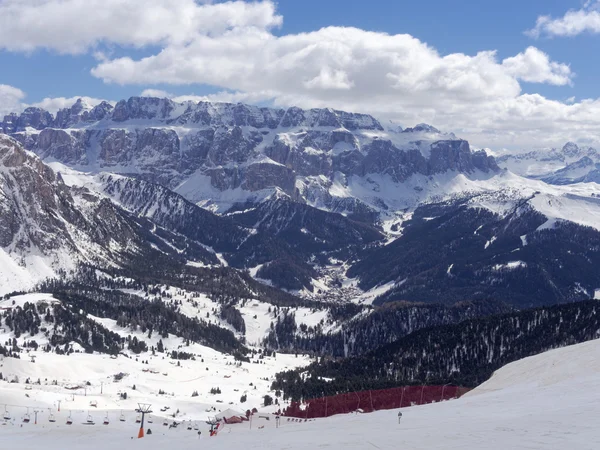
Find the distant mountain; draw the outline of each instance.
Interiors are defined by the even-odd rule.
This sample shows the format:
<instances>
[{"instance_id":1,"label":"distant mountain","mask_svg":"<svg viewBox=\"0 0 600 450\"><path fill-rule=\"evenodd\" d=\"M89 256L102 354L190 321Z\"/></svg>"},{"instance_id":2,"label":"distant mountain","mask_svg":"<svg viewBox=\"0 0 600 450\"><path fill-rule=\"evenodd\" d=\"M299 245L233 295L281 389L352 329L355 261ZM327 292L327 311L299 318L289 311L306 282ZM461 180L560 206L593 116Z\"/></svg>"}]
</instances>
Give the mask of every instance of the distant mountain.
<instances>
[{"instance_id":1,"label":"distant mountain","mask_svg":"<svg viewBox=\"0 0 600 450\"><path fill-rule=\"evenodd\" d=\"M543 181L549 184L562 185L590 182L600 182L600 163L595 161L588 156L585 156L574 162L569 164L563 168L555 171L548 175L541 177Z\"/></svg>"},{"instance_id":2,"label":"distant mountain","mask_svg":"<svg viewBox=\"0 0 600 450\"><path fill-rule=\"evenodd\" d=\"M587 147L580 147L572 142L568 142L560 149L539 150L526 153L504 154L496 158L499 166L519 175L541 179L551 184L569 184L580 182L590 170L595 170L594 164L600 163L600 155L595 148Z\"/></svg>"},{"instance_id":3,"label":"distant mountain","mask_svg":"<svg viewBox=\"0 0 600 450\"><path fill-rule=\"evenodd\" d=\"M591 298L600 283L589 267L596 261L595 244L600 223L600 209L593 190L571 192L567 186L550 190L547 183L564 184L580 177L593 177L597 153L569 143L561 150L498 157L500 165L560 164L564 166L549 178L516 176L499 168L495 158L482 151L472 151L468 142L425 123L403 129L391 123L387 128L372 116L328 109L268 108L237 104L201 102L176 103L168 99L133 97L113 106L105 102L93 107L81 100L54 115L38 108L27 108L23 113L6 116L1 126L14 140L30 150L57 171L57 189L73 197L73 208L82 218L72 228L102 229L93 211L97 204L113 210L132 231L118 234L119 245L99 241L96 237L84 237L102 247L86 254L78 243L62 250L68 256L59 262L70 270L82 261L122 268L157 251L162 259L150 272L165 264L164 281L170 280L177 264L207 272L225 269L236 286L246 283L245 278L316 301L359 303L401 301L449 304L480 299L498 301L521 307ZM568 264L561 275L549 261L544 241L556 239L555 250ZM585 244L578 244L572 236L579 236Z\"/></svg>"},{"instance_id":4,"label":"distant mountain","mask_svg":"<svg viewBox=\"0 0 600 450\"><path fill-rule=\"evenodd\" d=\"M278 109L236 104L200 102L176 103L168 99L133 97L119 102L113 107L105 102L91 108L78 100L72 107L61 110L54 116L39 108L28 108L20 115L12 114L5 117L0 128L44 159L51 159L88 172L104 171L129 175L159 183L181 194L189 200L223 213L237 203L259 202L279 190L293 199L336 212L361 212L378 211L390 206L375 193L367 196L344 191L354 181L350 178L364 179L372 175L386 176L394 183L400 183L415 175L429 176L450 171L468 174L493 172L498 170L493 158L481 151L472 153L468 143L424 123L412 128L387 130L372 116L327 109L302 110L298 108Z\"/></svg>"}]
</instances>

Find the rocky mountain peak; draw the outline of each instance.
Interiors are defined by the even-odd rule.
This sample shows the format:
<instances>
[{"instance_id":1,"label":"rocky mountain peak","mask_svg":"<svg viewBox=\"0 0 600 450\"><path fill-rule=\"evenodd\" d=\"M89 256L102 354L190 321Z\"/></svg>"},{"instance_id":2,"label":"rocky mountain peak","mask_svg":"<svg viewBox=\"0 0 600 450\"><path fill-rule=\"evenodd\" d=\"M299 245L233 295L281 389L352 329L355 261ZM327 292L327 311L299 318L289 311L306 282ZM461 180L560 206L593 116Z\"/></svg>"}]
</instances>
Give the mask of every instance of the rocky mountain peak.
<instances>
[{"instance_id":1,"label":"rocky mountain peak","mask_svg":"<svg viewBox=\"0 0 600 450\"><path fill-rule=\"evenodd\" d=\"M419 132L430 133L441 134L440 130L428 124L424 123L421 123L411 128L407 128L402 131L405 133L410 133Z\"/></svg>"},{"instance_id":2,"label":"rocky mountain peak","mask_svg":"<svg viewBox=\"0 0 600 450\"><path fill-rule=\"evenodd\" d=\"M572 142L567 142L562 148L562 154L563 152L566 156L573 157L579 154L580 150L579 146L576 143Z\"/></svg>"},{"instance_id":3,"label":"rocky mountain peak","mask_svg":"<svg viewBox=\"0 0 600 450\"><path fill-rule=\"evenodd\" d=\"M468 143L424 123L403 131L389 132L373 116L325 108L304 110L296 107L282 109L240 104L205 102L175 102L168 98L132 97L118 102L114 108L107 101L91 108L82 100L58 112L55 119L44 110L32 109L21 115L7 117L2 126L23 145L45 159L50 158L89 172L105 171L131 175L175 189L190 201L217 204L220 212L250 200L260 203L277 189L299 202L318 197L334 201L329 191L336 173L346 177L376 174L390 176L393 182L402 183L414 175L432 175L449 171L472 173L477 170L486 172L498 170L494 159L481 152L473 153ZM31 124L28 129L21 126L25 122Z\"/></svg>"}]
</instances>

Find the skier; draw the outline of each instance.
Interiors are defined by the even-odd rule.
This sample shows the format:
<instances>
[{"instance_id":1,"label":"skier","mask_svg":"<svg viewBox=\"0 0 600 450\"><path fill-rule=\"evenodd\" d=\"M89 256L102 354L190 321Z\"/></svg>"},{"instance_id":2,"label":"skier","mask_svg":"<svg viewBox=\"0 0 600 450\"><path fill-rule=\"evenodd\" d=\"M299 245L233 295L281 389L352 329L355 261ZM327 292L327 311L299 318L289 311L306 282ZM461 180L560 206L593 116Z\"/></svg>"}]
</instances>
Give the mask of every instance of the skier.
<instances>
[{"instance_id":1,"label":"skier","mask_svg":"<svg viewBox=\"0 0 600 450\"><path fill-rule=\"evenodd\" d=\"M398 414L398 423L400 424L402 416L402 412L399 411Z\"/></svg>"}]
</instances>

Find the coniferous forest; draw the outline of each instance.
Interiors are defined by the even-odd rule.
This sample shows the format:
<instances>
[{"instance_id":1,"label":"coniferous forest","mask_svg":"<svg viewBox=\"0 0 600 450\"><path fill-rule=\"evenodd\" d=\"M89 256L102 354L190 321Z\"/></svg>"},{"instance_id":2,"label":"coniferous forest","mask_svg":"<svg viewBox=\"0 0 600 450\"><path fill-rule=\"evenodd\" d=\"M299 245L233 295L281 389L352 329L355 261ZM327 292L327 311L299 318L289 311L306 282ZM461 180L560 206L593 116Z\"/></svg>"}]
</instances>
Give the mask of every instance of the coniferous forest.
<instances>
[{"instance_id":1,"label":"coniferous forest","mask_svg":"<svg viewBox=\"0 0 600 450\"><path fill-rule=\"evenodd\" d=\"M279 373L273 385L273 389L281 390L285 399L296 401L348 392L408 385L440 385L448 383L468 387L474 387L489 378L495 370L511 362L555 348L582 342L600 337L600 304L595 301L586 301L466 320L456 324L438 326L422 329L363 355L344 359L321 358L307 368Z\"/></svg>"}]
</instances>

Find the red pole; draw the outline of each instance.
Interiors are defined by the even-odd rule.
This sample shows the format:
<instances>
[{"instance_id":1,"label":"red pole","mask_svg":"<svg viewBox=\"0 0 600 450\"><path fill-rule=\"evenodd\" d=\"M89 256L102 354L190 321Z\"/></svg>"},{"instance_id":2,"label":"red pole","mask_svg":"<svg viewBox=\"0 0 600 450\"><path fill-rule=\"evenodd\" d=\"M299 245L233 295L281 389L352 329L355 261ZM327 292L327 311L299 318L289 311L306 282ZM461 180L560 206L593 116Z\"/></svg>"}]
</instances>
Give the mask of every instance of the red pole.
<instances>
[{"instance_id":1,"label":"red pole","mask_svg":"<svg viewBox=\"0 0 600 450\"><path fill-rule=\"evenodd\" d=\"M421 394L420 403L418 404L422 405L423 403L423 395L425 386L423 384L422 388L422 392Z\"/></svg>"},{"instance_id":2,"label":"red pole","mask_svg":"<svg viewBox=\"0 0 600 450\"><path fill-rule=\"evenodd\" d=\"M138 438L143 438L144 436L144 422L145 414L146 413L142 412L142 416L141 425L138 434Z\"/></svg>"}]
</instances>

